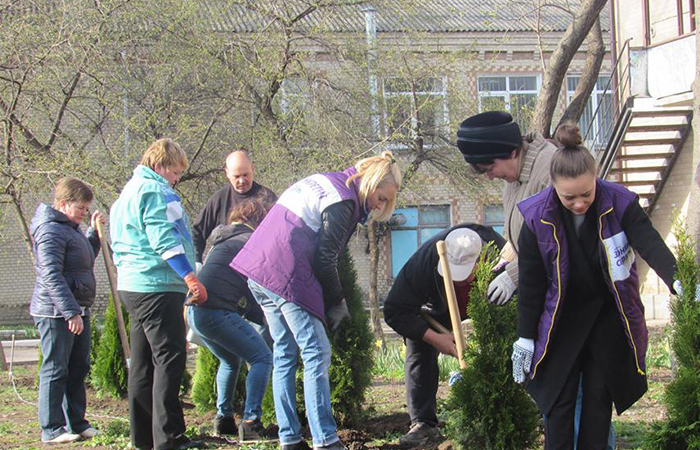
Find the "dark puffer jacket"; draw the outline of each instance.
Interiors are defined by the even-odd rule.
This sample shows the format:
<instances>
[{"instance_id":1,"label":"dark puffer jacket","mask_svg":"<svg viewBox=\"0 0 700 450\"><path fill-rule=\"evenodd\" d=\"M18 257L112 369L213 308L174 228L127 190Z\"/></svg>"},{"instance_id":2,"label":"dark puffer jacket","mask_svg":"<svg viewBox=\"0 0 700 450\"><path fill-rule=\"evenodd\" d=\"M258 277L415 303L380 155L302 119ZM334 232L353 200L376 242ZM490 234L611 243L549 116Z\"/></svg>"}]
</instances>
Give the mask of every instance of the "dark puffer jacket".
<instances>
[{"instance_id":1,"label":"dark puffer jacket","mask_svg":"<svg viewBox=\"0 0 700 450\"><path fill-rule=\"evenodd\" d=\"M253 233L253 229L242 223L227 225L221 225L215 228L211 234L210 241L213 246L207 255L204 264L197 275L201 283L206 287L209 299L198 307L210 309L218 309L236 312L259 325L264 323L262 310L255 300L247 285L247 279L230 267L231 262Z\"/></svg>"},{"instance_id":2,"label":"dark puffer jacket","mask_svg":"<svg viewBox=\"0 0 700 450\"><path fill-rule=\"evenodd\" d=\"M88 229L87 236L83 234L78 225L69 220L67 216L47 204L40 204L32 220L30 228L35 256L36 282L30 306L30 315L37 317L62 317L66 320L78 314L89 315L89 307L93 304L96 293L96 282L94 274L94 263L100 247L98 236L92 228Z\"/></svg>"}]
</instances>

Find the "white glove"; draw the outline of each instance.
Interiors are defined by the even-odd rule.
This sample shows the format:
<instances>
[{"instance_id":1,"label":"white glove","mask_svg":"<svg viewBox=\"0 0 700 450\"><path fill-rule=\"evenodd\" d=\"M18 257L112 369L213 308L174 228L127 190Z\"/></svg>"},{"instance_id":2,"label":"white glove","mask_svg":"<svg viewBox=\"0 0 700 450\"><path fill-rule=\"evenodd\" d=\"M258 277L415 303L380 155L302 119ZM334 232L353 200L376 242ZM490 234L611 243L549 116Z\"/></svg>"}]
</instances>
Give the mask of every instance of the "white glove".
<instances>
[{"instance_id":1,"label":"white glove","mask_svg":"<svg viewBox=\"0 0 700 450\"><path fill-rule=\"evenodd\" d=\"M489 302L498 305L503 305L511 298L516 288L508 273L504 271L490 282L487 292Z\"/></svg>"},{"instance_id":2,"label":"white glove","mask_svg":"<svg viewBox=\"0 0 700 450\"><path fill-rule=\"evenodd\" d=\"M680 280L675 280L672 286L676 293L678 297L682 297L683 295L683 291L682 286ZM696 287L695 297L695 301L700 301L700 285L699 283Z\"/></svg>"},{"instance_id":3,"label":"white glove","mask_svg":"<svg viewBox=\"0 0 700 450\"><path fill-rule=\"evenodd\" d=\"M513 378L516 383L522 383L526 381L526 376L529 372L532 360L534 349L534 339L520 338L513 345L513 352L511 357L513 370Z\"/></svg>"},{"instance_id":4,"label":"white glove","mask_svg":"<svg viewBox=\"0 0 700 450\"><path fill-rule=\"evenodd\" d=\"M345 299L343 299L340 303L329 308L325 313L327 322L329 327L331 331L335 331L339 326L343 320L350 318L350 314Z\"/></svg>"},{"instance_id":5,"label":"white glove","mask_svg":"<svg viewBox=\"0 0 700 450\"><path fill-rule=\"evenodd\" d=\"M199 273L201 270L203 266L204 265L200 262L196 262L195 265L195 275Z\"/></svg>"},{"instance_id":6,"label":"white glove","mask_svg":"<svg viewBox=\"0 0 700 450\"><path fill-rule=\"evenodd\" d=\"M448 383L451 388L455 383L456 383L462 379L462 375L460 371L454 371L450 373Z\"/></svg>"}]
</instances>

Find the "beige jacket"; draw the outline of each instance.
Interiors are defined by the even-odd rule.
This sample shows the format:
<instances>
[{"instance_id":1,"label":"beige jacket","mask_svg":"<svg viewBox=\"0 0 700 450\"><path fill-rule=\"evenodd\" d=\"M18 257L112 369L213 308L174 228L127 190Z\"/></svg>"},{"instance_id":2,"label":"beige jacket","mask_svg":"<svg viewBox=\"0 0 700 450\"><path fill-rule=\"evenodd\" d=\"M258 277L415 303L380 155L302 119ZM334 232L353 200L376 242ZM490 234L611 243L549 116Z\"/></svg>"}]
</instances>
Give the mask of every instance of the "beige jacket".
<instances>
[{"instance_id":1,"label":"beige jacket","mask_svg":"<svg viewBox=\"0 0 700 450\"><path fill-rule=\"evenodd\" d=\"M516 286L518 285L518 263L517 259L518 247L518 239L523 222L522 213L516 208L517 203L537 193L550 185L550 164L552 156L557 149L555 145L549 142L539 133L530 133L523 141L523 146L519 155L519 173L517 181L507 183L503 195L503 200L505 221L504 225L506 238L515 251L515 258L507 265L506 270Z\"/></svg>"}]
</instances>

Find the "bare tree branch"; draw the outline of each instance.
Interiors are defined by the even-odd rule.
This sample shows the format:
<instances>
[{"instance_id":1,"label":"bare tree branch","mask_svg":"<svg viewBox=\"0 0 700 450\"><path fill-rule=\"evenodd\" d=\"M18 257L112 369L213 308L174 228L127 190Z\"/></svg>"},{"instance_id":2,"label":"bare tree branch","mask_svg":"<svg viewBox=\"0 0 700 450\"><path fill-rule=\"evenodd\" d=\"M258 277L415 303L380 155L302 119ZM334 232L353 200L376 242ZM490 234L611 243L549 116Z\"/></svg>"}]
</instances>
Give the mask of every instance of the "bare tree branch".
<instances>
[{"instance_id":1,"label":"bare tree branch","mask_svg":"<svg viewBox=\"0 0 700 450\"><path fill-rule=\"evenodd\" d=\"M599 17L590 32L587 39L588 43L587 55L585 65L577 87L569 104L560 120L558 125L568 121L578 122L585 110L589 98L597 82L598 77L605 55L605 46L603 40Z\"/></svg>"},{"instance_id":2,"label":"bare tree branch","mask_svg":"<svg viewBox=\"0 0 700 450\"><path fill-rule=\"evenodd\" d=\"M553 113L557 103L564 77L573 58L606 4L608 0L584 0L571 23L550 58L544 75L539 97L531 121L531 130L540 132L548 138L550 131Z\"/></svg>"}]
</instances>

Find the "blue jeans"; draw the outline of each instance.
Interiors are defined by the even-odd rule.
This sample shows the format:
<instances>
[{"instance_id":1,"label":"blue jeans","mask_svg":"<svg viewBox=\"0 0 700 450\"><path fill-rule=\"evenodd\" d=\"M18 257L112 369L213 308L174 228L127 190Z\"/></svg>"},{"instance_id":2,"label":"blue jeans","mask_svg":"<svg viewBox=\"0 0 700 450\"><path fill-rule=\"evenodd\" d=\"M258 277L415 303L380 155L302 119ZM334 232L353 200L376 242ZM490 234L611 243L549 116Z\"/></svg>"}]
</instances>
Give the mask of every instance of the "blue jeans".
<instances>
[{"instance_id":1,"label":"blue jeans","mask_svg":"<svg viewBox=\"0 0 700 450\"><path fill-rule=\"evenodd\" d=\"M43 359L39 374L39 390L38 413L39 421L42 431L42 440L49 440L67 432L81 433L92 425L85 419L86 403L85 379L90 369L90 317L83 316L84 330L79 336L69 332L67 321L62 318L33 317L39 333Z\"/></svg>"},{"instance_id":2,"label":"blue jeans","mask_svg":"<svg viewBox=\"0 0 700 450\"><path fill-rule=\"evenodd\" d=\"M302 440L300 424L296 409L296 389L295 378L300 351L304 369L304 398L307 416L314 446L326 446L339 441L336 431L337 426L332 414L330 398L330 385L328 371L331 358L331 348L323 323L298 305L282 298L249 279L248 284L252 293L263 310L274 342L273 349L274 358L273 379L273 389L280 443L286 445L297 443Z\"/></svg>"},{"instance_id":3,"label":"blue jeans","mask_svg":"<svg viewBox=\"0 0 700 450\"><path fill-rule=\"evenodd\" d=\"M197 333L208 348L220 361L217 377L217 414L224 417L233 417L233 398L242 358L251 365L246 379L246 396L243 420L260 420L262 413L262 402L272 368L272 353L264 340L252 326L236 312L224 310L192 306L188 308L187 319L190 327Z\"/></svg>"}]
</instances>

